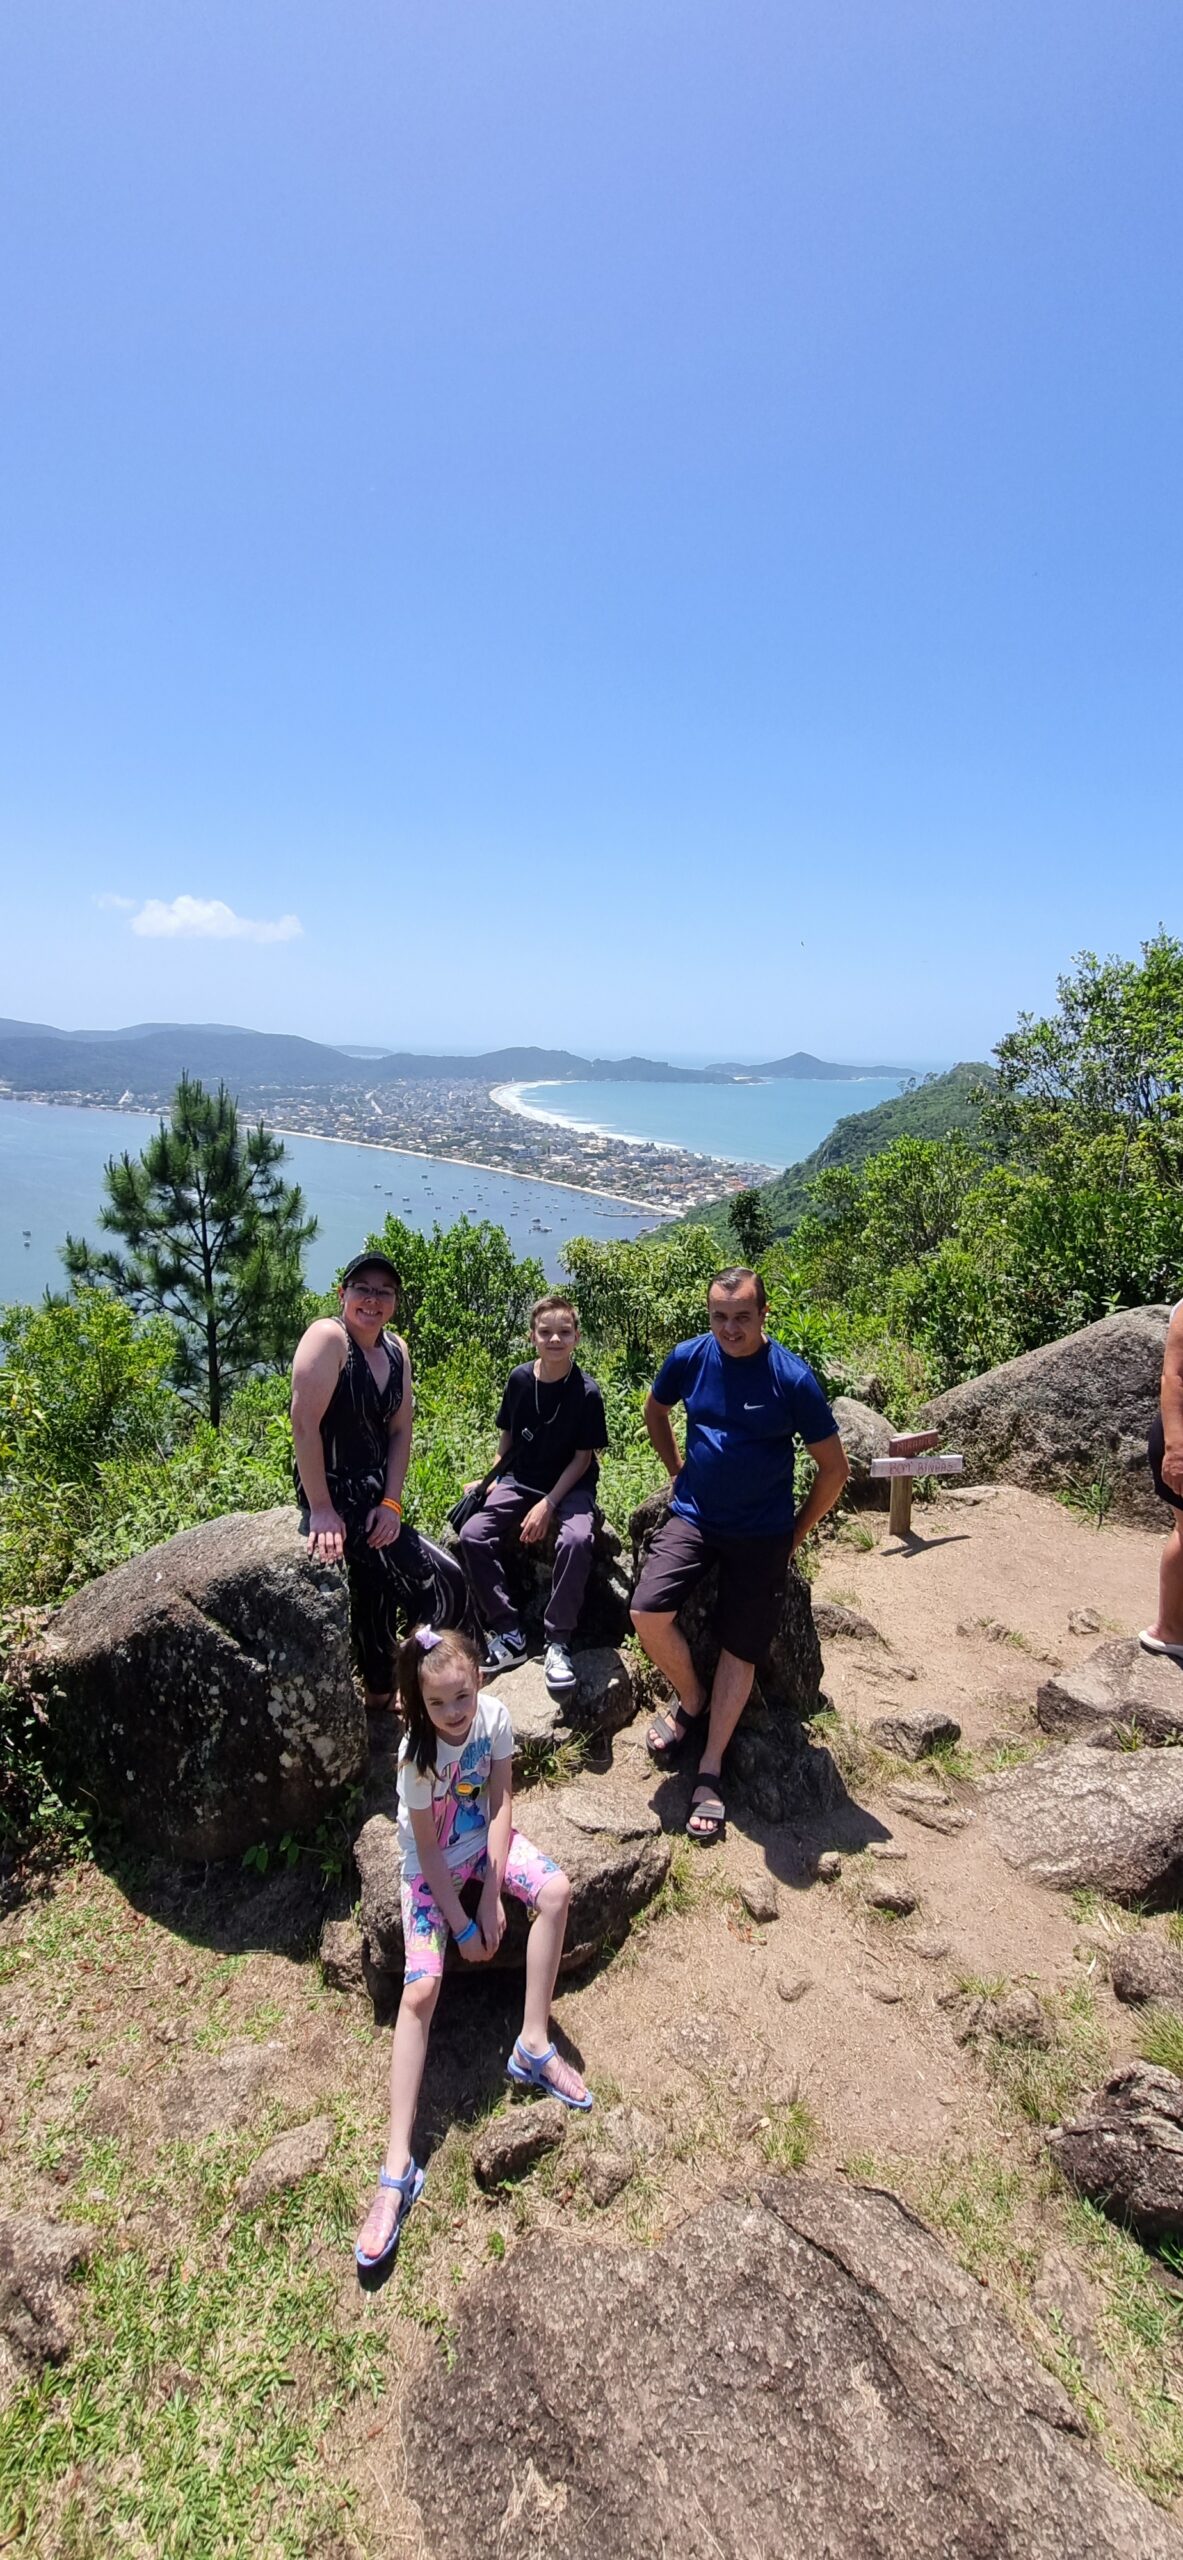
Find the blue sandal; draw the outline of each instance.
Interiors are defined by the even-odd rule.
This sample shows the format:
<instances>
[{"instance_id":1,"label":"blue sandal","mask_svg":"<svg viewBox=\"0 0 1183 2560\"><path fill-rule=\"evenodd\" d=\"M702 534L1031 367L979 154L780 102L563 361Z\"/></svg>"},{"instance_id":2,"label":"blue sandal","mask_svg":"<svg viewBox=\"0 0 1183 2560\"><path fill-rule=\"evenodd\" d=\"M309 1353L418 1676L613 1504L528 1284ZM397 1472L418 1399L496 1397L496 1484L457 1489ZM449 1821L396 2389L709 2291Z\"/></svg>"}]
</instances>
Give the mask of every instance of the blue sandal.
<instances>
[{"instance_id":1,"label":"blue sandal","mask_svg":"<svg viewBox=\"0 0 1183 2560\"><path fill-rule=\"evenodd\" d=\"M548 2076L548 2065L557 2061L560 2070L574 2080L579 2076L558 2054L552 2041L541 2055L532 2054L518 2038L506 2065L507 2076L518 2086L535 2090L558 2099L563 2105L580 2112L590 2111L593 2104L592 2094L584 2088L581 2096L570 2093Z\"/></svg>"},{"instance_id":2,"label":"blue sandal","mask_svg":"<svg viewBox=\"0 0 1183 2560\"><path fill-rule=\"evenodd\" d=\"M360 2271L370 2272L384 2265L396 2249L409 2212L422 2193L426 2175L412 2159L406 2172L396 2178L382 2169L379 2179L379 2187L396 2192L401 2200L391 2232L382 2249L374 2255L367 2254L355 2243L355 2260Z\"/></svg>"}]
</instances>

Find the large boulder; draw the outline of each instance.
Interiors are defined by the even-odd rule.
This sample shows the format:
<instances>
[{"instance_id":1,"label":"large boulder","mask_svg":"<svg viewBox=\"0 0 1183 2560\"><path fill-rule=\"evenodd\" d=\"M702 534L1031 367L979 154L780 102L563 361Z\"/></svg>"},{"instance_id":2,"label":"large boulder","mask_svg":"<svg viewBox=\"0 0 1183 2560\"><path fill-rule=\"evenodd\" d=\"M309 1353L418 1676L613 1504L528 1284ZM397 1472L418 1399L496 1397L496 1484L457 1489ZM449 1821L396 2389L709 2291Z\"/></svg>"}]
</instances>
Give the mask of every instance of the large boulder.
<instances>
[{"instance_id":1,"label":"large boulder","mask_svg":"<svg viewBox=\"0 0 1183 2560\"><path fill-rule=\"evenodd\" d=\"M595 1647L616 1646L629 1632L630 1585L623 1559L623 1542L597 1505L595 1512L592 1568L579 1619L579 1644ZM533 1650L541 1650L544 1643L543 1623L552 1577L556 1531L554 1525L536 1546L511 1545L505 1560L506 1577L521 1625ZM461 1553L459 1537L446 1525L438 1541L458 1559Z\"/></svg>"},{"instance_id":2,"label":"large boulder","mask_svg":"<svg viewBox=\"0 0 1183 2560\"><path fill-rule=\"evenodd\" d=\"M1183 2230L1183 2083L1172 2072L1138 2062L1107 2081L1080 2116L1049 2134L1048 2146L1066 2178L1076 2190L1151 2241L1178 2237Z\"/></svg>"},{"instance_id":3,"label":"large boulder","mask_svg":"<svg viewBox=\"0 0 1183 2560\"><path fill-rule=\"evenodd\" d=\"M29 1678L45 1704L55 1755L67 1781L142 1846L183 1861L237 1858L251 1845L314 1829L339 1790L363 1774L367 1752L366 1718L351 1675L347 1589L342 1570L309 1561L291 1506L260 1514L232 1514L187 1531L100 1578L69 1600L52 1620L29 1664Z\"/></svg>"},{"instance_id":4,"label":"large boulder","mask_svg":"<svg viewBox=\"0 0 1183 2560\"><path fill-rule=\"evenodd\" d=\"M850 1467L850 1473L844 1498L850 1505L887 1509L890 1497L890 1481L870 1477L870 1465L873 1458L889 1454L893 1427L887 1419L870 1405L850 1395L838 1395L832 1401L832 1408Z\"/></svg>"},{"instance_id":5,"label":"large boulder","mask_svg":"<svg viewBox=\"0 0 1183 2560\"><path fill-rule=\"evenodd\" d=\"M1168 1895L1183 1881L1183 1751L1142 1749L1134 1752L1101 1751L1079 1742L981 1781L982 1806L1003 1858L1037 1881L1062 1889L1091 1887L1120 1899Z\"/></svg>"},{"instance_id":6,"label":"large boulder","mask_svg":"<svg viewBox=\"0 0 1183 2560\"><path fill-rule=\"evenodd\" d=\"M535 1791L515 1802L515 1819L537 1847L556 1860L572 1880L572 1896L562 1969L575 1968L625 1938L630 1920L652 1897L666 1878L671 1850L658 1818L639 1791L610 1780L580 1779L560 1789ZM361 1924L370 1962L379 1975L402 1977L404 1954L400 1895L401 1861L397 1825L390 1816L378 1812L363 1824L353 1849L361 1881ZM493 1966L520 1970L524 1963L528 1921L524 1906L506 1895L507 1928ZM446 1963L458 1971L470 1970L450 1947ZM475 1905L476 1889L469 1887L464 1898Z\"/></svg>"},{"instance_id":7,"label":"large boulder","mask_svg":"<svg viewBox=\"0 0 1183 2560\"><path fill-rule=\"evenodd\" d=\"M1106 1481L1115 1511L1158 1526L1164 1516L1145 1462L1147 1434L1158 1402L1168 1309L1152 1306L1114 1314L951 1389L927 1404L919 1418L924 1426L940 1429L945 1445L964 1454L967 1481L1007 1481L1041 1493Z\"/></svg>"},{"instance_id":8,"label":"large boulder","mask_svg":"<svg viewBox=\"0 0 1183 2560\"><path fill-rule=\"evenodd\" d=\"M675 2551L688 2560L896 2560L952 2560L1181 2560L1183 2541L1173 2523L1096 2459L1070 2400L924 2226L890 2195L808 2176L717 2195L652 2248L601 2246L536 2232L459 2296L449 2361L432 2351L403 2411L408 2485L420 2508L430 2560L467 2560L474 2551L527 2560L546 2550L566 2560L658 2560ZM441 2494L440 2446L449 2445L465 2498Z\"/></svg>"},{"instance_id":9,"label":"large boulder","mask_svg":"<svg viewBox=\"0 0 1183 2560\"><path fill-rule=\"evenodd\" d=\"M1135 1638L1120 1638L1102 1645L1073 1668L1058 1671L1039 1686L1035 1714L1042 1729L1060 1739L1086 1739L1104 1747L1119 1747L1124 1732L1136 1732L1153 1743L1176 1743L1183 1739L1183 1663L1146 1653Z\"/></svg>"}]
</instances>

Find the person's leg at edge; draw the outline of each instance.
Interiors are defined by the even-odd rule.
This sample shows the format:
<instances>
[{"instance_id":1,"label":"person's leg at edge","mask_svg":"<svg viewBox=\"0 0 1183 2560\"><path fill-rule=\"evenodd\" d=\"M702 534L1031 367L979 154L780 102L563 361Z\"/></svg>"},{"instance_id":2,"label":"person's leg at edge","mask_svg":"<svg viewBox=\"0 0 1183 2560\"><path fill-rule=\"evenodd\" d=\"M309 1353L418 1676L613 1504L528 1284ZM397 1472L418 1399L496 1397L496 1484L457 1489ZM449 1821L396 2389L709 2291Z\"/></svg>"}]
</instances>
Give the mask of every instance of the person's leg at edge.
<instances>
[{"instance_id":1,"label":"person's leg at edge","mask_svg":"<svg viewBox=\"0 0 1183 2560\"><path fill-rule=\"evenodd\" d=\"M517 1614L505 1573L505 1556L534 1497L506 1484L492 1485L480 1510L467 1521L460 1533L461 1560L481 1621L490 1633L501 1633L517 1626Z\"/></svg>"},{"instance_id":2,"label":"person's leg at edge","mask_svg":"<svg viewBox=\"0 0 1183 2560\"><path fill-rule=\"evenodd\" d=\"M1156 1621L1148 1632L1162 1643L1183 1644L1183 1513L1176 1513L1172 1520L1171 1530L1161 1553L1159 1571L1159 1606Z\"/></svg>"},{"instance_id":3,"label":"person's leg at edge","mask_svg":"<svg viewBox=\"0 0 1183 2560\"><path fill-rule=\"evenodd\" d=\"M411 2162L413 2130L431 2026L443 1973L423 1974L404 1983L393 2034L390 2071L390 2108L388 2142L383 2165L391 2177L403 2177ZM367 2256L378 2256L388 2240L399 2212L400 2200L396 2192L385 2187L379 2191L358 2236L358 2245Z\"/></svg>"},{"instance_id":4,"label":"person's leg at edge","mask_svg":"<svg viewBox=\"0 0 1183 2560\"><path fill-rule=\"evenodd\" d=\"M347 1558L352 1634L355 1654L363 1685L368 1713L396 1705L395 1635L391 1616L386 1572L380 1561L381 1551L361 1549Z\"/></svg>"}]
</instances>

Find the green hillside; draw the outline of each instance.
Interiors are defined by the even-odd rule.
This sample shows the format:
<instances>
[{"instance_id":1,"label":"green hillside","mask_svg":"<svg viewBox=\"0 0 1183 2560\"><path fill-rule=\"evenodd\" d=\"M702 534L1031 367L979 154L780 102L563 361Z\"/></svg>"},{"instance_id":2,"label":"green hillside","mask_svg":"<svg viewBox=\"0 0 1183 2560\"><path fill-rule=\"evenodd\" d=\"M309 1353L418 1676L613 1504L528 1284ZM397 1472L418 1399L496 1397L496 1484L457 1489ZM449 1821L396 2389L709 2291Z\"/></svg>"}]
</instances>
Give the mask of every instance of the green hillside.
<instances>
[{"instance_id":1,"label":"green hillside","mask_svg":"<svg viewBox=\"0 0 1183 2560\"><path fill-rule=\"evenodd\" d=\"M820 1171L833 1166L858 1166L899 1137L940 1138L955 1130L978 1134L981 1114L974 1094L993 1081L994 1069L982 1063L965 1062L867 1110L844 1116L811 1154L760 1189L759 1196L770 1216L775 1237L790 1233L806 1210L806 1186ZM684 1223L708 1225L727 1251L734 1246L725 1199L693 1211Z\"/></svg>"}]
</instances>

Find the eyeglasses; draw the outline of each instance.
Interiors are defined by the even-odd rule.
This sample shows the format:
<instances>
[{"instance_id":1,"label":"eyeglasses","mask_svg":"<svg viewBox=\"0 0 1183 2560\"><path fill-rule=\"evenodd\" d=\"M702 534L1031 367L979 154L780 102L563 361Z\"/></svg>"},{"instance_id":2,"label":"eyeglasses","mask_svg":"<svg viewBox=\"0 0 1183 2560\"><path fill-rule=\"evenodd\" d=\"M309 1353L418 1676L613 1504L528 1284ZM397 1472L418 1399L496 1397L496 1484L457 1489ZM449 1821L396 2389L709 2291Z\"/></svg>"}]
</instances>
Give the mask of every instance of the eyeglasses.
<instances>
[{"instance_id":1,"label":"eyeglasses","mask_svg":"<svg viewBox=\"0 0 1183 2560\"><path fill-rule=\"evenodd\" d=\"M391 1288L373 1287L351 1282L348 1292L360 1301L381 1304L394 1304L397 1293Z\"/></svg>"}]
</instances>

